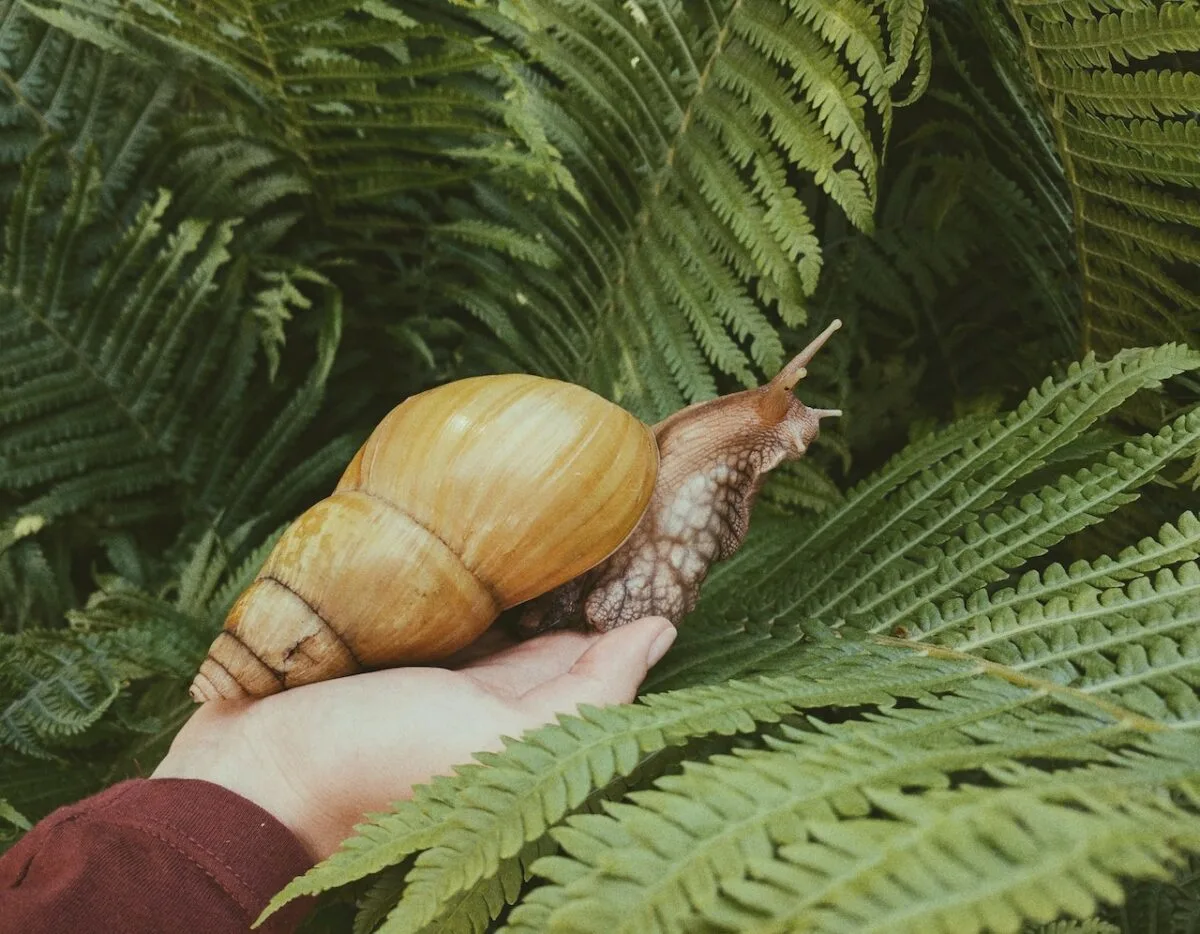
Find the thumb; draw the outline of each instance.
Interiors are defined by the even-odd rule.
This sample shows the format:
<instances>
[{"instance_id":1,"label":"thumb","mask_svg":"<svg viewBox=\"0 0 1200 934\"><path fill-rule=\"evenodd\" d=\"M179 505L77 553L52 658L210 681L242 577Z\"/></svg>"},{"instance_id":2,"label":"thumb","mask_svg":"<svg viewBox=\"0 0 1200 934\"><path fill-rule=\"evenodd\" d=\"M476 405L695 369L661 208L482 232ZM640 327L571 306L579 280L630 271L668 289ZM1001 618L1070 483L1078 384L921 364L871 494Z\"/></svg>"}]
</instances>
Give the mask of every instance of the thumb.
<instances>
[{"instance_id":1,"label":"thumb","mask_svg":"<svg viewBox=\"0 0 1200 934\"><path fill-rule=\"evenodd\" d=\"M676 627L663 617L646 617L605 633L584 652L568 671L550 680L527 694L523 701L538 712L550 717L559 713L573 712L580 704L602 706L633 701L650 668L660 660L673 643L677 634Z\"/></svg>"}]
</instances>

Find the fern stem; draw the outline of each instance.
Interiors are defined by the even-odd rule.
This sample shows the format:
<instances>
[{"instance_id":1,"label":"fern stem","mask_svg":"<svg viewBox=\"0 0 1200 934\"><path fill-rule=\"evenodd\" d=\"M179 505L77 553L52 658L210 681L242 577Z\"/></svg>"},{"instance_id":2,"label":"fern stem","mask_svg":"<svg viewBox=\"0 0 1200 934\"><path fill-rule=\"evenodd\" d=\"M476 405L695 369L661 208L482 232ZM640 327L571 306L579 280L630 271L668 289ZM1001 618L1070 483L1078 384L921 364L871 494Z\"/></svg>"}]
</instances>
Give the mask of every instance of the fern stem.
<instances>
[{"instance_id":1,"label":"fern stem","mask_svg":"<svg viewBox=\"0 0 1200 934\"><path fill-rule=\"evenodd\" d=\"M1036 87L1046 106L1060 159L1069 184L1075 221L1076 254L1081 267L1082 283L1083 326L1080 332L1082 353L1090 352L1093 344L1092 316L1088 310L1095 298L1092 275L1085 249L1087 219L1083 192L1078 183L1078 174L1064 130L1066 96L1060 92L1052 93L1052 87L1045 77L1040 59L1037 54L1035 38L1024 13L1013 0L1006 0L1010 13L1017 24Z\"/></svg>"},{"instance_id":2,"label":"fern stem","mask_svg":"<svg viewBox=\"0 0 1200 934\"><path fill-rule=\"evenodd\" d=\"M41 131L43 138L52 136L55 132L39 109L27 97L6 69L0 69L0 82L9 90L17 104L27 110L37 123ZM16 9L17 5L15 3L11 9Z\"/></svg>"},{"instance_id":3,"label":"fern stem","mask_svg":"<svg viewBox=\"0 0 1200 934\"><path fill-rule=\"evenodd\" d=\"M285 116L284 131L287 137L297 142L296 146L292 147L293 151L311 172L313 168L309 151L304 142L304 132L297 127L298 116L295 112L293 96L285 91L283 80L273 49L268 40L255 9L255 0L241 0L245 18L253 30L255 40L261 51L260 62L268 72L276 99L282 103Z\"/></svg>"},{"instance_id":4,"label":"fern stem","mask_svg":"<svg viewBox=\"0 0 1200 934\"><path fill-rule=\"evenodd\" d=\"M1060 699L1074 707L1084 706L1101 711L1132 730L1150 734L1170 731L1171 727L1135 713L1117 704L1096 696L1082 689L1070 687L962 652L939 645L920 643L885 636L871 635L868 639L882 645L896 647L905 647L920 654L943 660L965 662L975 661L983 672L998 677L1015 685L1037 691Z\"/></svg>"}]
</instances>

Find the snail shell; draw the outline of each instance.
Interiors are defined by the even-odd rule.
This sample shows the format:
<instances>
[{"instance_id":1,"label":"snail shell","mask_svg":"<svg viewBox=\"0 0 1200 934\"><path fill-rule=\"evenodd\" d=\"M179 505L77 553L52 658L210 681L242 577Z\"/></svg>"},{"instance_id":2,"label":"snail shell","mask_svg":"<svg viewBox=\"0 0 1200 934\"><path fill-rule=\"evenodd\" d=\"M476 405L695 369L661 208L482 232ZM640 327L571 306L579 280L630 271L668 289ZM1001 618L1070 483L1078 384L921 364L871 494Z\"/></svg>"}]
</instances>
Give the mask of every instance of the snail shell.
<instances>
[{"instance_id":1,"label":"snail shell","mask_svg":"<svg viewBox=\"0 0 1200 934\"><path fill-rule=\"evenodd\" d=\"M622 408L577 385L535 376L514 374L463 379L409 398L385 417L349 464L332 495L313 506L287 528L249 588L236 601L193 682L190 693L196 701L272 694L291 687L378 668L437 661L472 643L504 610L551 590L594 567L618 549L638 523L654 491L659 455L651 429Z\"/></svg>"}]
</instances>

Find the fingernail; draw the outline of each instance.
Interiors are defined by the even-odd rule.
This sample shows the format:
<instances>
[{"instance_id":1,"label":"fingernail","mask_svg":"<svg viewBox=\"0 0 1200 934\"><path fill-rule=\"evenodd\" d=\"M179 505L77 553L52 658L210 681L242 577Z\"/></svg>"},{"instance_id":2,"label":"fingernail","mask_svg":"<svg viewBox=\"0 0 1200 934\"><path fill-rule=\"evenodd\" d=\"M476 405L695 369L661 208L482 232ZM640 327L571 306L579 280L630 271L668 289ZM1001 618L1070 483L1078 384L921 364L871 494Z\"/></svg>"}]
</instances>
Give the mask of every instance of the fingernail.
<instances>
[{"instance_id":1,"label":"fingernail","mask_svg":"<svg viewBox=\"0 0 1200 934\"><path fill-rule=\"evenodd\" d=\"M678 632L674 625L669 625L666 629L655 638L648 651L646 663L648 667L652 667L660 661L670 648L676 639Z\"/></svg>"}]
</instances>

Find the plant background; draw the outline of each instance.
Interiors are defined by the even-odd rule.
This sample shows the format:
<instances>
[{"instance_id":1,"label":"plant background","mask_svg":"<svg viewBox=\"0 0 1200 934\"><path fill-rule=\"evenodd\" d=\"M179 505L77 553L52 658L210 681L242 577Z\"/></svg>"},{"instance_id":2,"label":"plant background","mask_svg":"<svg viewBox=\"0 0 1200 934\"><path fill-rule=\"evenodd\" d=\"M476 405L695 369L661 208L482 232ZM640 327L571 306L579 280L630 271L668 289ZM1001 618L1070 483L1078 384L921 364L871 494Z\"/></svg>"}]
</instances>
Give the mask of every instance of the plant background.
<instances>
[{"instance_id":1,"label":"plant background","mask_svg":"<svg viewBox=\"0 0 1200 934\"><path fill-rule=\"evenodd\" d=\"M641 904L593 850L649 859L636 831L656 812L650 797L577 827L567 815L675 775L680 799L717 810L747 763L733 749L772 753L800 778L823 716L853 749L887 750L905 698L951 733L973 703L976 743L989 725L1002 738L976 761L901 763L902 782L835 770L875 808L833 807L848 833L913 822L946 854L923 797L1009 788L981 828L1022 834L1039 808L1081 808L1097 818L1058 869L1086 892L1050 897L985 865L986 847L961 858L1013 899L963 893L978 914L967 922L927 893L898 901L886 929L1013 930L1067 913L1086 919L1126 888L1126 904L1075 930L1193 930L1200 904L1184 853L1196 851L1197 754L1169 744L1199 722L1200 634L1194 613L1197 365L1199 344L1200 6L1132 0L889 0L467 4L424 0L0 0L0 196L6 201L0 330L0 826L6 845L53 807L152 768L191 709L185 687L232 602L288 520L325 493L371 427L405 395L462 376L516 369L582 382L652 422L687 402L759 382L835 315L847 323L803 385L804 401L848 412L806 460L772 478L743 553L713 575L695 619L646 691L681 690L679 719L657 739L622 713L593 723L623 752L609 771L586 760L570 807L550 806L548 792L496 805L527 816L517 839L483 845L431 801L474 793L472 771L367 835L391 855L359 846L312 886L340 887L313 925L480 931L500 915L513 930L587 926L563 904ZM682 881L639 929L749 930L753 905L783 926L804 865L840 866L828 837L817 856L764 821L729 854L686 855L704 823L693 814L677 852L655 853ZM1111 737L1069 734L1083 752L1054 763L1021 730L1052 731L1087 695L1120 705ZM1155 764L1129 768L1128 795L1098 803L1080 788L1094 745ZM822 677L841 666L862 691L804 700L795 685L769 702L729 679ZM942 645L942 658L873 642L830 648L832 629ZM810 909L818 930L841 930L849 909L833 895ZM1103 671L1146 670L1142 695L1112 694ZM980 625L1004 633L1002 606L1046 617L980 643ZM507 914L537 858L558 848L523 906ZM479 877L446 880L469 846L483 846ZM968 657L996 665L993 688L967 686ZM396 842L411 819L441 832L406 849ZM713 690L730 724L685 706L701 699ZM763 597L748 609L730 601L750 585ZM1118 840L1132 821L1146 833L1133 844ZM1028 701L1029 721L1000 716Z\"/></svg>"}]
</instances>

